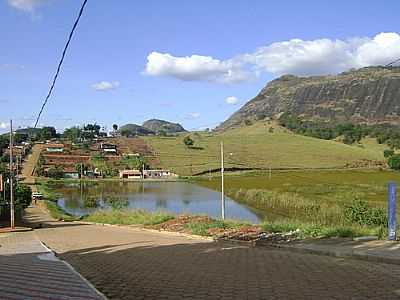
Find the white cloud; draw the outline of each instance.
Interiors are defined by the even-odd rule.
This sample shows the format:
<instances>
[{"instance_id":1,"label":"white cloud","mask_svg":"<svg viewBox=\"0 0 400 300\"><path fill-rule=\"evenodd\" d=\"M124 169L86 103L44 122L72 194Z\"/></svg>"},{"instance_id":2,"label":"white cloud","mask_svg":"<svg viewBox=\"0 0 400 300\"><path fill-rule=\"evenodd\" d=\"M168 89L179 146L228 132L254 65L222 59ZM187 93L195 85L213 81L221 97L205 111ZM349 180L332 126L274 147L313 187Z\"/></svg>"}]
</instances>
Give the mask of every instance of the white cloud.
<instances>
[{"instance_id":1,"label":"white cloud","mask_svg":"<svg viewBox=\"0 0 400 300\"><path fill-rule=\"evenodd\" d=\"M242 62L233 60L222 61L209 56L205 56L195 55L183 57L176 57L166 53L153 52L147 56L147 63L145 73L152 76L166 76L175 78L186 81L207 81L225 83L233 83L248 80L251 75L242 68Z\"/></svg>"},{"instance_id":2,"label":"white cloud","mask_svg":"<svg viewBox=\"0 0 400 300\"><path fill-rule=\"evenodd\" d=\"M5 122L0 122L0 129L4 129L8 128L9 124Z\"/></svg>"},{"instance_id":3,"label":"white cloud","mask_svg":"<svg viewBox=\"0 0 400 300\"><path fill-rule=\"evenodd\" d=\"M189 117L193 119L199 118L201 115L200 113L196 112L192 113L189 113Z\"/></svg>"},{"instance_id":4,"label":"white cloud","mask_svg":"<svg viewBox=\"0 0 400 300\"><path fill-rule=\"evenodd\" d=\"M6 63L4 64L0 64L0 71L6 70L4 71L7 71L22 70L26 67L25 66L16 64L10 64Z\"/></svg>"},{"instance_id":5,"label":"white cloud","mask_svg":"<svg viewBox=\"0 0 400 300\"><path fill-rule=\"evenodd\" d=\"M37 7L42 5L48 2L48 0L7 0L8 4L14 8L21 10L25 12L33 12Z\"/></svg>"},{"instance_id":6,"label":"white cloud","mask_svg":"<svg viewBox=\"0 0 400 300\"><path fill-rule=\"evenodd\" d=\"M105 81L101 81L101 82L93 84L92 87L94 89L99 91L103 91L115 89L119 87L120 86L120 82L116 81L112 82Z\"/></svg>"},{"instance_id":7,"label":"white cloud","mask_svg":"<svg viewBox=\"0 0 400 300\"><path fill-rule=\"evenodd\" d=\"M307 76L312 75L335 74L353 68L357 68L374 65L383 65L400 58L400 36L397 32L378 34L374 37L352 38L344 40L332 40L327 38L312 40L293 39L286 41L273 43L257 49L253 53L242 54L226 60L221 60L208 56L195 55L183 57L176 57L166 53L152 52L148 57L145 74L156 76L165 76L187 81L207 81L223 83L239 83L257 77L264 72L275 75L290 74Z\"/></svg>"},{"instance_id":8,"label":"white cloud","mask_svg":"<svg viewBox=\"0 0 400 300\"><path fill-rule=\"evenodd\" d=\"M238 103L239 101L237 97L231 96L229 98L228 96L225 100L226 103L232 105L234 105Z\"/></svg>"},{"instance_id":9,"label":"white cloud","mask_svg":"<svg viewBox=\"0 0 400 300\"><path fill-rule=\"evenodd\" d=\"M316 75L342 72L351 68L357 68L374 65L384 65L400 57L400 35L396 33L381 33L372 38L354 38L346 40L338 40L322 39L307 41L299 39L293 39L288 41L276 43L258 49L255 53L244 55L243 58L247 63L254 64L258 70L265 71L278 75L284 74L307 75Z\"/></svg>"}]
</instances>

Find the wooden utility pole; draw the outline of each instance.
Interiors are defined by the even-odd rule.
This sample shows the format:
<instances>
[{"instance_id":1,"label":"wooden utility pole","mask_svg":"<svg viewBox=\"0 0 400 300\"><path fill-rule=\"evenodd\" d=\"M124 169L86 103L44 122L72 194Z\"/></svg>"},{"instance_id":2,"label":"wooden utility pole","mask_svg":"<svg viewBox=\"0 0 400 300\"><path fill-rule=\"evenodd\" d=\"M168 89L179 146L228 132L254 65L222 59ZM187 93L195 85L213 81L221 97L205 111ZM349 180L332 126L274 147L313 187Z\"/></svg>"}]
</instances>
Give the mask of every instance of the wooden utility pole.
<instances>
[{"instance_id":1,"label":"wooden utility pole","mask_svg":"<svg viewBox=\"0 0 400 300\"><path fill-rule=\"evenodd\" d=\"M13 179L14 175L13 164L13 127L12 120L10 120L10 163L9 167L10 171L10 179L9 177L10 185L10 224L11 228L15 228L15 219L14 204Z\"/></svg>"},{"instance_id":2,"label":"wooden utility pole","mask_svg":"<svg viewBox=\"0 0 400 300\"><path fill-rule=\"evenodd\" d=\"M221 142L221 214L222 220L225 220L225 204L224 187L224 153L223 142Z\"/></svg>"}]
</instances>

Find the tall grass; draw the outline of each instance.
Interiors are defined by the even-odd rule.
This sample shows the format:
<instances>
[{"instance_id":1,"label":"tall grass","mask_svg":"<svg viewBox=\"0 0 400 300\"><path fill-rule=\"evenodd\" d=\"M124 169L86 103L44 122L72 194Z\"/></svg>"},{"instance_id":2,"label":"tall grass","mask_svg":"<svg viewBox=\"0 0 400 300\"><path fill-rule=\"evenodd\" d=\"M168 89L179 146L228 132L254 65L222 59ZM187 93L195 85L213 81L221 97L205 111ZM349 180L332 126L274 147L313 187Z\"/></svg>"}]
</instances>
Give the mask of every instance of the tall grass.
<instances>
[{"instance_id":1,"label":"tall grass","mask_svg":"<svg viewBox=\"0 0 400 300\"><path fill-rule=\"evenodd\" d=\"M354 224L340 225L324 225L313 223L308 223L299 221L287 220L279 220L281 221L269 222L265 222L261 225L264 231L278 233L284 233L292 231L299 230L298 235L299 238L315 238L338 237L347 237L370 236L378 236L379 238L383 238L387 236L387 229L383 226L370 226Z\"/></svg>"},{"instance_id":2,"label":"tall grass","mask_svg":"<svg viewBox=\"0 0 400 300\"><path fill-rule=\"evenodd\" d=\"M273 211L293 220L309 221L324 225L337 224L344 224L343 206L339 203L335 202L328 202L309 199L302 196L296 193L281 192L258 189L240 189L227 191L230 196L250 206L263 211Z\"/></svg>"}]
</instances>

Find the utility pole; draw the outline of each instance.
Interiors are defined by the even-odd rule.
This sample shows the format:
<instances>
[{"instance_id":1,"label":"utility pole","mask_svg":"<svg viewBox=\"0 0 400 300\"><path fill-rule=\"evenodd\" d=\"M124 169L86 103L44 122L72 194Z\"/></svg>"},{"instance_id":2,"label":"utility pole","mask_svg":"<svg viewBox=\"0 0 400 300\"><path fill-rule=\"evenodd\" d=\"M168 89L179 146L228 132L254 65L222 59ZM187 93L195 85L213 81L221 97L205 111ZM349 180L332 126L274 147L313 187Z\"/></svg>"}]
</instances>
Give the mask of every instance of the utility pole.
<instances>
[{"instance_id":1,"label":"utility pole","mask_svg":"<svg viewBox=\"0 0 400 300\"><path fill-rule=\"evenodd\" d=\"M10 225L12 229L15 228L15 221L14 202L13 183L14 170L13 169L13 127L12 120L10 120L10 167L9 165L10 173L10 221Z\"/></svg>"},{"instance_id":2,"label":"utility pole","mask_svg":"<svg viewBox=\"0 0 400 300\"><path fill-rule=\"evenodd\" d=\"M225 220L225 204L224 187L224 153L223 142L221 142L221 214L222 220Z\"/></svg>"},{"instance_id":3,"label":"utility pole","mask_svg":"<svg viewBox=\"0 0 400 300\"><path fill-rule=\"evenodd\" d=\"M16 178L15 178L17 185L18 183L19 167L19 157L20 156L16 155Z\"/></svg>"}]
</instances>

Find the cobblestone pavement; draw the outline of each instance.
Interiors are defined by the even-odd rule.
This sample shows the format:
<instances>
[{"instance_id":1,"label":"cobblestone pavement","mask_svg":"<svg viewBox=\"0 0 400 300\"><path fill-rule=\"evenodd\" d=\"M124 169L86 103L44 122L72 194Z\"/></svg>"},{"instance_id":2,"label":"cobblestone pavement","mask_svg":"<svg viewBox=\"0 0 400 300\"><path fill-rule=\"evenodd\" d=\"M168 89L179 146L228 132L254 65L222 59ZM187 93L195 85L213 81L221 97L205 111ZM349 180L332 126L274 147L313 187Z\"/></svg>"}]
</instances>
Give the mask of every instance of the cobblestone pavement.
<instances>
[{"instance_id":1,"label":"cobblestone pavement","mask_svg":"<svg viewBox=\"0 0 400 300\"><path fill-rule=\"evenodd\" d=\"M306 254L293 253L282 250L242 246L226 243L216 243L198 239L190 239L172 234L145 231L137 229L92 225L65 224L61 225L54 224L50 227L37 230L38 237L72 265L110 299L400 299L400 266Z\"/></svg>"},{"instance_id":2,"label":"cobblestone pavement","mask_svg":"<svg viewBox=\"0 0 400 300\"><path fill-rule=\"evenodd\" d=\"M65 263L54 257L54 254L44 247L37 238L34 232L29 232L7 233L0 234L0 299L5 300L43 300L47 299L68 300L75 300L86 299L99 300L105 298L100 295L83 279Z\"/></svg>"}]
</instances>

